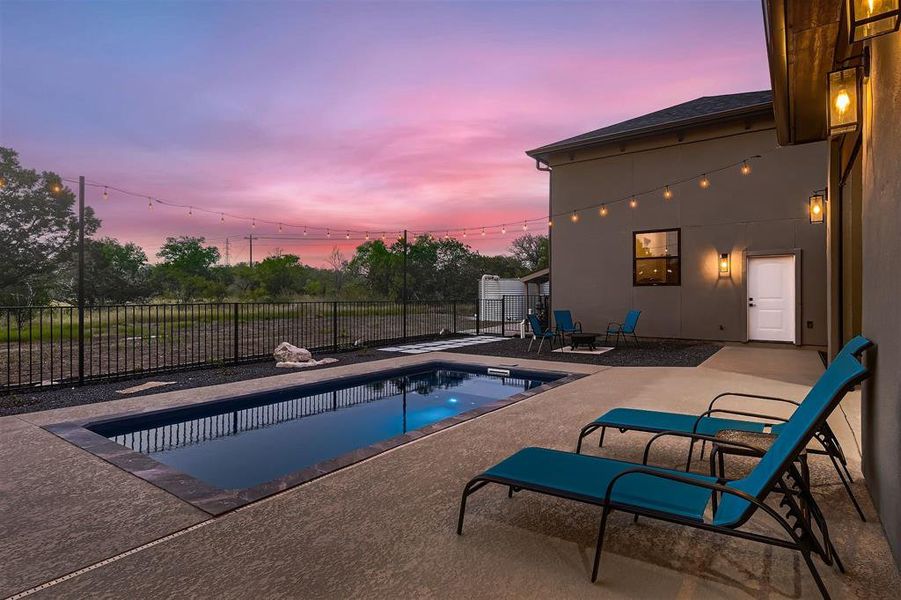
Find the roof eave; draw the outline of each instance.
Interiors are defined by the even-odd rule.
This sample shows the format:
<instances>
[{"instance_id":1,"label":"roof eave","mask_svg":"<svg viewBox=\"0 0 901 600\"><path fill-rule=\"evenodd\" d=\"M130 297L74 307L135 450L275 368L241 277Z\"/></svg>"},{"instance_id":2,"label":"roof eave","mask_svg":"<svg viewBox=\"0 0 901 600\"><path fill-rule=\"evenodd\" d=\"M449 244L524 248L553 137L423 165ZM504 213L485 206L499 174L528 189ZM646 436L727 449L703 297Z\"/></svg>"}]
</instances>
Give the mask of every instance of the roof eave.
<instances>
[{"instance_id":1,"label":"roof eave","mask_svg":"<svg viewBox=\"0 0 901 600\"><path fill-rule=\"evenodd\" d=\"M743 118L762 116L772 116L773 107L771 101L758 104L676 121L661 125L656 125L640 128L566 144L552 144L526 151L527 156L546 163L550 154L619 142L629 141L645 137L681 131L690 128L722 122L737 120Z\"/></svg>"}]
</instances>

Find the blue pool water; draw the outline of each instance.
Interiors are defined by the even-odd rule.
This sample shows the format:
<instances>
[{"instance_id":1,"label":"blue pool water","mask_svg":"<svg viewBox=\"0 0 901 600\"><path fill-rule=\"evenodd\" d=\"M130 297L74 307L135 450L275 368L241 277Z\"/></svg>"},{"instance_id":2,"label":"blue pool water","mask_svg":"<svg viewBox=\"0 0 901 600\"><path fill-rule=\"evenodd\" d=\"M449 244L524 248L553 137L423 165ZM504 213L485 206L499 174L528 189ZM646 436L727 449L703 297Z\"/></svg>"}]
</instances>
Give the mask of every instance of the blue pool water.
<instances>
[{"instance_id":1,"label":"blue pool water","mask_svg":"<svg viewBox=\"0 0 901 600\"><path fill-rule=\"evenodd\" d=\"M536 374L514 377L503 377L465 370L430 368L429 370L378 378L374 380L333 385L325 389L320 385L230 401L223 401L100 424L89 428L112 440L216 487L224 489L245 488L261 484L338 456L414 430L535 387L558 377Z\"/></svg>"}]
</instances>

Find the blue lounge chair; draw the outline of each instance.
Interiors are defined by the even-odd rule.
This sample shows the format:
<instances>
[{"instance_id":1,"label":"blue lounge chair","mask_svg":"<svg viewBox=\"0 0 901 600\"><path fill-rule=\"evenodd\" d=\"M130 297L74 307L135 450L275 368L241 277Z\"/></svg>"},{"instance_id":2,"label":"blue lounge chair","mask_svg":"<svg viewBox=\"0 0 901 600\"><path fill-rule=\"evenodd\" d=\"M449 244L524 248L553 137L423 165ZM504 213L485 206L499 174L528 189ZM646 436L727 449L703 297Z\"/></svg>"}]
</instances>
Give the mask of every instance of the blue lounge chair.
<instances>
[{"instance_id":1,"label":"blue lounge chair","mask_svg":"<svg viewBox=\"0 0 901 600\"><path fill-rule=\"evenodd\" d=\"M580 322L574 322L570 310L555 310L553 311L557 335L558 334L563 342L565 336L577 332L582 333L582 326Z\"/></svg>"},{"instance_id":2,"label":"blue lounge chair","mask_svg":"<svg viewBox=\"0 0 901 600\"><path fill-rule=\"evenodd\" d=\"M724 430L735 430L748 432L780 434L787 419L783 417L714 407L721 398L741 397L800 406L798 402L784 398L736 392L725 392L716 396L710 403L707 410L699 415L627 408L613 408L581 429L575 452L580 452L584 438L597 430L601 430L598 446L602 448L607 427L622 431L640 431L650 433L659 433L665 431L676 431L714 436ZM842 483L861 520L866 521L865 516L849 484L853 479L847 466L847 460L837 438L826 423L815 437L823 449L811 449L808 453L828 455ZM838 356L849 356L858 357L873 344L870 340L858 335L844 346ZM688 471L693 455L694 441L690 445L686 467ZM713 414L730 415L740 418L719 417ZM751 421L740 417L758 418L762 421ZM715 456L711 455L712 473ZM706 441L702 441L702 458Z\"/></svg>"},{"instance_id":3,"label":"blue lounge chair","mask_svg":"<svg viewBox=\"0 0 901 600\"><path fill-rule=\"evenodd\" d=\"M558 336L554 331L548 330L543 328L537 316L529 313L528 318L533 335L533 337L529 345L528 351L530 351L533 344L536 339L540 341L538 349L538 353L540 354L544 341L549 339L551 347L553 350L554 343Z\"/></svg>"},{"instance_id":4,"label":"blue lounge chair","mask_svg":"<svg viewBox=\"0 0 901 600\"><path fill-rule=\"evenodd\" d=\"M608 323L607 329L605 333L605 346L610 335L614 335L614 342L617 343L620 336L626 341L626 335L632 335L637 347L639 343L635 330L641 311L633 309L629 311L625 319L622 323L612 322Z\"/></svg>"},{"instance_id":5,"label":"blue lounge chair","mask_svg":"<svg viewBox=\"0 0 901 600\"><path fill-rule=\"evenodd\" d=\"M828 565L835 565L843 572L843 567L831 541L825 521L809 490L806 480L800 475L794 463L845 393L864 379L869 372L853 356L844 355L836 358L810 391L765 455L744 478L729 482L714 477L649 466L647 462L648 452L654 441L668 435L713 442L714 438L695 433L663 432L654 436L646 447L644 464L640 464L541 448L525 448L470 480L463 490L456 533L462 534L467 497L491 482L507 486L510 498L514 491L527 490L601 506L602 510L591 580L597 579L606 525L610 513L617 510L740 538L795 550L801 553L823 597L828 598L828 592L812 560L815 553ZM770 517L784 530L785 536L778 537L745 530L741 528L758 510ZM764 502L770 494L779 497L784 514ZM704 518L709 503L712 508L712 518ZM736 447L752 447L734 442L725 442Z\"/></svg>"}]
</instances>

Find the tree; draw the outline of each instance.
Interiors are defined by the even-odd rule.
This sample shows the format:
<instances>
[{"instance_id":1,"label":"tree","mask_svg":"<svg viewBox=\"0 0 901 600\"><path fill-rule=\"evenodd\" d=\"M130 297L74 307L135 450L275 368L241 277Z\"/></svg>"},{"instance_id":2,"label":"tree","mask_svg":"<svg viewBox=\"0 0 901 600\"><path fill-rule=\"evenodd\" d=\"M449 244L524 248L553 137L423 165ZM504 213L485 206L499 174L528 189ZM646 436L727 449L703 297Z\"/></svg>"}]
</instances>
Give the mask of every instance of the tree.
<instances>
[{"instance_id":1,"label":"tree","mask_svg":"<svg viewBox=\"0 0 901 600\"><path fill-rule=\"evenodd\" d=\"M336 294L341 292L345 272L348 266L348 262L338 247L334 246L328 257L326 258L326 262L334 273L335 290Z\"/></svg>"},{"instance_id":2,"label":"tree","mask_svg":"<svg viewBox=\"0 0 901 600\"><path fill-rule=\"evenodd\" d=\"M210 291L212 276L212 268L219 259L219 250L213 246L205 246L205 238L199 237L182 236L177 238L169 236L157 255L163 261L153 269L153 278L157 286L166 291L175 295L183 301L206 297Z\"/></svg>"},{"instance_id":3,"label":"tree","mask_svg":"<svg viewBox=\"0 0 901 600\"><path fill-rule=\"evenodd\" d=\"M116 239L105 238L98 240L85 240L85 300L89 303L123 303L137 299L145 298L151 295L152 289L149 284L149 267L146 254L136 245L132 243L121 244ZM75 283L73 279L70 295L74 297Z\"/></svg>"},{"instance_id":4,"label":"tree","mask_svg":"<svg viewBox=\"0 0 901 600\"><path fill-rule=\"evenodd\" d=\"M301 291L305 280L305 267L301 264L299 256L291 254L269 256L254 267L260 284L270 299L283 298L288 295Z\"/></svg>"},{"instance_id":5,"label":"tree","mask_svg":"<svg viewBox=\"0 0 901 600\"><path fill-rule=\"evenodd\" d=\"M37 304L47 302L58 288L61 271L66 268L76 247L78 234L78 220L74 208L76 197L54 172L41 172L21 167L16 151L0 146L0 263L0 304ZM91 236L101 224L89 207L85 211L85 236Z\"/></svg>"},{"instance_id":6,"label":"tree","mask_svg":"<svg viewBox=\"0 0 901 600\"><path fill-rule=\"evenodd\" d=\"M548 267L549 248L548 237L544 235L540 235L524 234L514 239L509 248L512 256L519 261L527 273L532 272Z\"/></svg>"}]
</instances>

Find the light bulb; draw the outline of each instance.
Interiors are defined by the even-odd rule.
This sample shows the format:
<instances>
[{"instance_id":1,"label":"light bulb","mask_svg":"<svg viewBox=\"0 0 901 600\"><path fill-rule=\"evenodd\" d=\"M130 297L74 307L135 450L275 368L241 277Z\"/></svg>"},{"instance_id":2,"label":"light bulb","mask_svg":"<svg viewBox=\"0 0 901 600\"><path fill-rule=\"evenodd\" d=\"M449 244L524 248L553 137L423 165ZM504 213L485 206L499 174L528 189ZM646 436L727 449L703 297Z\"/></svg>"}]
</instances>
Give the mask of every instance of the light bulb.
<instances>
[{"instance_id":1,"label":"light bulb","mask_svg":"<svg viewBox=\"0 0 901 600\"><path fill-rule=\"evenodd\" d=\"M506 233L506 227L504 226L502 226L501 231L502 235L505 235Z\"/></svg>"},{"instance_id":2,"label":"light bulb","mask_svg":"<svg viewBox=\"0 0 901 600\"><path fill-rule=\"evenodd\" d=\"M669 186L667 185L664 190L663 195L664 199L666 200L670 200L673 196L673 194Z\"/></svg>"},{"instance_id":3,"label":"light bulb","mask_svg":"<svg viewBox=\"0 0 901 600\"><path fill-rule=\"evenodd\" d=\"M104 186L104 190L102 196L104 201L108 200L109 198L108 188Z\"/></svg>"},{"instance_id":4,"label":"light bulb","mask_svg":"<svg viewBox=\"0 0 901 600\"><path fill-rule=\"evenodd\" d=\"M548 221L548 226L550 229L553 225L553 222L550 218Z\"/></svg>"},{"instance_id":5,"label":"light bulb","mask_svg":"<svg viewBox=\"0 0 901 600\"><path fill-rule=\"evenodd\" d=\"M466 230L463 230L463 238L467 238L467 234Z\"/></svg>"},{"instance_id":6,"label":"light bulb","mask_svg":"<svg viewBox=\"0 0 901 600\"><path fill-rule=\"evenodd\" d=\"M192 216L193 212L192 211L192 207L189 207L188 214L188 216Z\"/></svg>"},{"instance_id":7,"label":"light bulb","mask_svg":"<svg viewBox=\"0 0 901 600\"><path fill-rule=\"evenodd\" d=\"M51 191L55 194L60 193L62 188L61 188L60 184L56 183L54 183L51 187Z\"/></svg>"},{"instance_id":8,"label":"light bulb","mask_svg":"<svg viewBox=\"0 0 901 600\"><path fill-rule=\"evenodd\" d=\"M481 233L482 236L485 236L486 235L486 231L485 228L482 228Z\"/></svg>"},{"instance_id":9,"label":"light bulb","mask_svg":"<svg viewBox=\"0 0 901 600\"><path fill-rule=\"evenodd\" d=\"M303 235L306 236L307 236L307 230L306 226L304 226L303 231Z\"/></svg>"},{"instance_id":10,"label":"light bulb","mask_svg":"<svg viewBox=\"0 0 901 600\"><path fill-rule=\"evenodd\" d=\"M327 229L327 238L330 238L331 236L330 230Z\"/></svg>"},{"instance_id":11,"label":"light bulb","mask_svg":"<svg viewBox=\"0 0 901 600\"><path fill-rule=\"evenodd\" d=\"M570 217L571 222L576 223L578 222L580 218L577 212L573 211Z\"/></svg>"},{"instance_id":12,"label":"light bulb","mask_svg":"<svg viewBox=\"0 0 901 600\"><path fill-rule=\"evenodd\" d=\"M368 241L369 241L370 237L369 233L367 231L365 234L365 240Z\"/></svg>"},{"instance_id":13,"label":"light bulb","mask_svg":"<svg viewBox=\"0 0 901 600\"><path fill-rule=\"evenodd\" d=\"M522 227L523 231L527 231L528 230L528 226L527 222L524 222Z\"/></svg>"},{"instance_id":14,"label":"light bulb","mask_svg":"<svg viewBox=\"0 0 901 600\"><path fill-rule=\"evenodd\" d=\"M148 209L151 210L153 209L153 201L151 197L148 197Z\"/></svg>"},{"instance_id":15,"label":"light bulb","mask_svg":"<svg viewBox=\"0 0 901 600\"><path fill-rule=\"evenodd\" d=\"M710 182L706 174L705 174L700 178L699 182L699 186L703 189L707 189L710 185Z\"/></svg>"},{"instance_id":16,"label":"light bulb","mask_svg":"<svg viewBox=\"0 0 901 600\"><path fill-rule=\"evenodd\" d=\"M744 161L741 166L741 174L744 175L749 175L751 171L751 167L747 161Z\"/></svg>"},{"instance_id":17,"label":"light bulb","mask_svg":"<svg viewBox=\"0 0 901 600\"><path fill-rule=\"evenodd\" d=\"M847 110L851 103L850 96L846 90L842 90L836 97L835 101L835 105L838 110L840 114L844 114Z\"/></svg>"},{"instance_id":18,"label":"light bulb","mask_svg":"<svg viewBox=\"0 0 901 600\"><path fill-rule=\"evenodd\" d=\"M599 215L602 217L606 217L608 213L608 209L607 209L606 205L602 205L600 209L599 210Z\"/></svg>"},{"instance_id":19,"label":"light bulb","mask_svg":"<svg viewBox=\"0 0 901 600\"><path fill-rule=\"evenodd\" d=\"M254 229L256 228L255 219L256 218L252 218L252 228Z\"/></svg>"},{"instance_id":20,"label":"light bulb","mask_svg":"<svg viewBox=\"0 0 901 600\"><path fill-rule=\"evenodd\" d=\"M346 232L346 236L345 237L346 239L350 239L350 235L349 232L350 231Z\"/></svg>"},{"instance_id":21,"label":"light bulb","mask_svg":"<svg viewBox=\"0 0 901 600\"><path fill-rule=\"evenodd\" d=\"M636 197L632 196L629 201L629 207L634 209L638 206L638 202Z\"/></svg>"},{"instance_id":22,"label":"light bulb","mask_svg":"<svg viewBox=\"0 0 901 600\"><path fill-rule=\"evenodd\" d=\"M278 223L278 232L281 233L282 233L283 229L282 224L280 223Z\"/></svg>"},{"instance_id":23,"label":"light bulb","mask_svg":"<svg viewBox=\"0 0 901 600\"><path fill-rule=\"evenodd\" d=\"M224 218L224 213L220 213L220 223L224 223L225 219Z\"/></svg>"}]
</instances>

